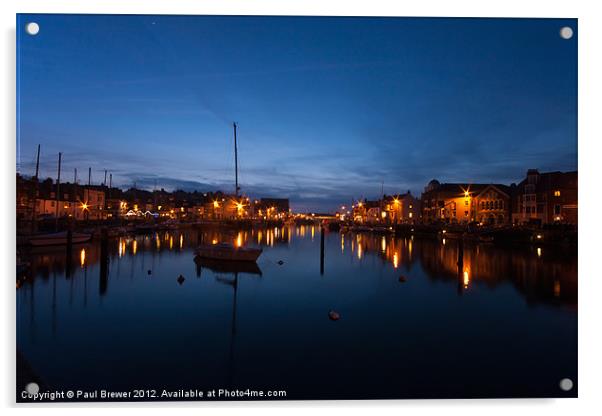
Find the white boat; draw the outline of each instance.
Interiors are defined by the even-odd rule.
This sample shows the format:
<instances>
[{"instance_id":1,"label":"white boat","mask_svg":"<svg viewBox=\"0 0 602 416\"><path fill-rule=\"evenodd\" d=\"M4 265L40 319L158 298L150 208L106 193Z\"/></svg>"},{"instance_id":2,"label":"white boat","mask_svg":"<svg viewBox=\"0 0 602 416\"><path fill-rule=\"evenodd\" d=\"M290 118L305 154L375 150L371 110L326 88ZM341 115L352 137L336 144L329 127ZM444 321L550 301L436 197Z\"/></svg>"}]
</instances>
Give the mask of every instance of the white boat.
<instances>
[{"instance_id":1,"label":"white boat","mask_svg":"<svg viewBox=\"0 0 602 416\"><path fill-rule=\"evenodd\" d=\"M195 255L201 258L229 261L250 261L255 262L262 252L262 249L254 248L236 247L229 243L211 244L206 244L200 245L195 251Z\"/></svg>"},{"instance_id":2,"label":"white boat","mask_svg":"<svg viewBox=\"0 0 602 416\"><path fill-rule=\"evenodd\" d=\"M35 246L65 245L67 244L67 232L57 232L59 233L42 234L34 236L29 238L30 245ZM91 239L92 235L87 233L78 233L74 232L72 235L72 244L85 243Z\"/></svg>"}]
</instances>

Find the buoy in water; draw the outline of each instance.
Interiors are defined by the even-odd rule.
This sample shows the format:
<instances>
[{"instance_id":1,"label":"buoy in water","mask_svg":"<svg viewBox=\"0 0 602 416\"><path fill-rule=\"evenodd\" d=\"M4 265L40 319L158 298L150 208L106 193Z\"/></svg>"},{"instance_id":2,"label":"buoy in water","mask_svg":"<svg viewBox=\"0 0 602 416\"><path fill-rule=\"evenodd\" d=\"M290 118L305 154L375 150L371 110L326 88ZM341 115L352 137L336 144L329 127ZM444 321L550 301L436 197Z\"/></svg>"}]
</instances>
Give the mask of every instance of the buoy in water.
<instances>
[{"instance_id":1,"label":"buoy in water","mask_svg":"<svg viewBox=\"0 0 602 416\"><path fill-rule=\"evenodd\" d=\"M328 315L330 320L336 321L340 319L340 314L338 312L331 310Z\"/></svg>"},{"instance_id":2,"label":"buoy in water","mask_svg":"<svg viewBox=\"0 0 602 416\"><path fill-rule=\"evenodd\" d=\"M277 263L277 264L282 265L285 263L281 260L280 259Z\"/></svg>"},{"instance_id":3,"label":"buoy in water","mask_svg":"<svg viewBox=\"0 0 602 416\"><path fill-rule=\"evenodd\" d=\"M177 278L177 281L181 286L185 280L184 276L182 275L181 275Z\"/></svg>"},{"instance_id":4,"label":"buoy in water","mask_svg":"<svg viewBox=\"0 0 602 416\"><path fill-rule=\"evenodd\" d=\"M407 281L406 277L402 275L399 278L399 282L403 283Z\"/></svg>"}]
</instances>

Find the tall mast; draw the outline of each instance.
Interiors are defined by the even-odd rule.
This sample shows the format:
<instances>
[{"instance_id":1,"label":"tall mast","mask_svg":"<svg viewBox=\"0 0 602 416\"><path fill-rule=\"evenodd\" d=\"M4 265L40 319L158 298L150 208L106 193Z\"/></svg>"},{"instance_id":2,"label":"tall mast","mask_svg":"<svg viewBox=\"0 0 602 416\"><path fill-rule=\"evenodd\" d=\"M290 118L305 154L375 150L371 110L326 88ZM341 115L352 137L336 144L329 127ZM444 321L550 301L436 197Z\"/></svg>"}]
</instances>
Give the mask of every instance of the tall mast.
<instances>
[{"instance_id":1,"label":"tall mast","mask_svg":"<svg viewBox=\"0 0 602 416\"><path fill-rule=\"evenodd\" d=\"M76 218L76 203L78 199L77 190L77 168L74 168L74 178L73 182L71 199L72 203L72 214L71 214L74 219Z\"/></svg>"},{"instance_id":2,"label":"tall mast","mask_svg":"<svg viewBox=\"0 0 602 416\"><path fill-rule=\"evenodd\" d=\"M38 144L37 151L36 166L35 173L35 177L36 181L38 180L39 176L39 167L40 149L40 144Z\"/></svg>"},{"instance_id":3,"label":"tall mast","mask_svg":"<svg viewBox=\"0 0 602 416\"><path fill-rule=\"evenodd\" d=\"M33 234L36 230L37 202L38 188L39 170L40 148L40 144L38 144L37 151L36 163L35 178L34 185L32 189L32 193L33 193L32 197L33 203L32 211L31 226L31 231Z\"/></svg>"},{"instance_id":4,"label":"tall mast","mask_svg":"<svg viewBox=\"0 0 602 416\"><path fill-rule=\"evenodd\" d=\"M237 127L236 122L233 122L234 136L234 144L235 164L235 195L238 199L239 188L238 183L238 169L237 148Z\"/></svg>"},{"instance_id":5,"label":"tall mast","mask_svg":"<svg viewBox=\"0 0 602 416\"><path fill-rule=\"evenodd\" d=\"M60 184L61 166L62 154L63 153L59 152L58 157L58 170L56 188L56 198L55 217L56 223L55 222L55 227L58 231L59 204L60 202Z\"/></svg>"}]
</instances>

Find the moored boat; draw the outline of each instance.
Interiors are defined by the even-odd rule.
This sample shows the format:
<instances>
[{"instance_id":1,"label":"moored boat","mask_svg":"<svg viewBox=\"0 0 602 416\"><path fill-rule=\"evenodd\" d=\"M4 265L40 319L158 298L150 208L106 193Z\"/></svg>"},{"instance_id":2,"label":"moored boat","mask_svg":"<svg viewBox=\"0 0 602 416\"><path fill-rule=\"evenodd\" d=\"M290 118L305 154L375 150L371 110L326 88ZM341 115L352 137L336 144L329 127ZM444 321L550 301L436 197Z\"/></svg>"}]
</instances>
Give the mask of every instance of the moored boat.
<instances>
[{"instance_id":1,"label":"moored boat","mask_svg":"<svg viewBox=\"0 0 602 416\"><path fill-rule=\"evenodd\" d=\"M65 245L67 244L68 240L67 232L56 232L58 233L43 234L37 235L29 238L30 245L35 246ZM92 235L87 233L77 233L73 232L71 242L73 244L85 243L91 239Z\"/></svg>"},{"instance_id":2,"label":"moored boat","mask_svg":"<svg viewBox=\"0 0 602 416\"><path fill-rule=\"evenodd\" d=\"M263 249L243 247L236 247L228 243L221 243L219 244L204 244L199 246L195 251L195 255L201 258L229 261L256 261L262 252Z\"/></svg>"}]
</instances>

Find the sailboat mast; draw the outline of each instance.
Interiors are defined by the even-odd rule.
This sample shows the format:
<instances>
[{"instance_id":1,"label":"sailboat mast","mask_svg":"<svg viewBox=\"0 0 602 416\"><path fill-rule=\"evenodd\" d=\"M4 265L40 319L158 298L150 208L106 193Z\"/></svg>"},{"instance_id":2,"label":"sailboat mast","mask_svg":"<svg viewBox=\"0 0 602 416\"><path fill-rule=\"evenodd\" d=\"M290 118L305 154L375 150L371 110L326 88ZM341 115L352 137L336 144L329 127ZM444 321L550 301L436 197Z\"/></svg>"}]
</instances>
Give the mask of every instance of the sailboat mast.
<instances>
[{"instance_id":1,"label":"sailboat mast","mask_svg":"<svg viewBox=\"0 0 602 416\"><path fill-rule=\"evenodd\" d=\"M58 169L56 185L56 196L55 217L55 228L58 232L59 205L60 201L60 186L61 168L62 154L60 151L58 154Z\"/></svg>"},{"instance_id":2,"label":"sailboat mast","mask_svg":"<svg viewBox=\"0 0 602 416\"><path fill-rule=\"evenodd\" d=\"M38 180L39 176L39 168L40 150L40 144L38 144L37 151L36 166L35 173L35 177L36 181Z\"/></svg>"},{"instance_id":3,"label":"sailboat mast","mask_svg":"<svg viewBox=\"0 0 602 416\"><path fill-rule=\"evenodd\" d=\"M234 136L234 145L235 165L235 195L237 199L238 197L239 190L238 181L238 168L237 147L237 127L236 122L233 122Z\"/></svg>"}]
</instances>

